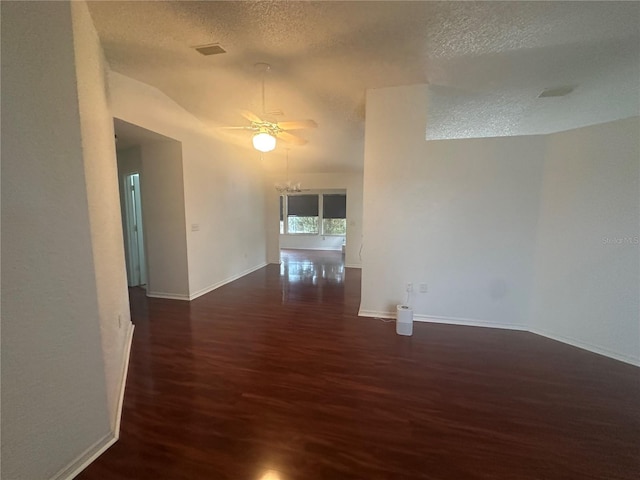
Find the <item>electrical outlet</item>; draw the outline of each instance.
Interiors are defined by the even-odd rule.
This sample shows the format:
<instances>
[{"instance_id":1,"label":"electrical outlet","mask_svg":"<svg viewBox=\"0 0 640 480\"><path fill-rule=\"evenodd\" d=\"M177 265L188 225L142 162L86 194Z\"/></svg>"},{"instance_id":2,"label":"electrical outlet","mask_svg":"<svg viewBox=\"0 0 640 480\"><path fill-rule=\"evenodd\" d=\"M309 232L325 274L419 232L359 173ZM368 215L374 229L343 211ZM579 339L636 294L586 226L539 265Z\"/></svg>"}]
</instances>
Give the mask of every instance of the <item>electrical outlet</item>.
<instances>
[{"instance_id":1,"label":"electrical outlet","mask_svg":"<svg viewBox=\"0 0 640 480\"><path fill-rule=\"evenodd\" d=\"M413 290L413 284L410 282L409 281L406 285L406 291L407 293L411 293Z\"/></svg>"},{"instance_id":2,"label":"electrical outlet","mask_svg":"<svg viewBox=\"0 0 640 480\"><path fill-rule=\"evenodd\" d=\"M427 284L425 283L420 283L419 288L420 293L427 293L428 291Z\"/></svg>"}]
</instances>

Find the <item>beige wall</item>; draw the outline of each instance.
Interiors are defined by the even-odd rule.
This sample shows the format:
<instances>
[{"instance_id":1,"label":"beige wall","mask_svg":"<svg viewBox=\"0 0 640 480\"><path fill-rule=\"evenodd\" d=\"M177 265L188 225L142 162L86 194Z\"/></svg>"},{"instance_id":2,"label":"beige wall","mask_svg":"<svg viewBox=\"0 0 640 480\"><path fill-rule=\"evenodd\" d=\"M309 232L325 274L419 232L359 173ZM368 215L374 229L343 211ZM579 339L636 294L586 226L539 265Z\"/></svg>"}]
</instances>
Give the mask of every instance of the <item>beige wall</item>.
<instances>
[{"instance_id":1,"label":"beige wall","mask_svg":"<svg viewBox=\"0 0 640 480\"><path fill-rule=\"evenodd\" d=\"M368 315L393 315L397 304L406 302L406 284L410 282L415 286L410 299L415 315L431 321L525 329L527 323L536 227L544 157L544 137L521 137L425 141L426 113L428 109L428 91L425 85L369 90L367 100L367 119L365 143L364 234L362 295L361 311ZM427 293L419 293L421 283L427 284Z\"/></svg>"},{"instance_id":2,"label":"beige wall","mask_svg":"<svg viewBox=\"0 0 640 480\"><path fill-rule=\"evenodd\" d=\"M85 453L86 449L111 437L111 375L108 382L102 346L101 315L111 307L97 292L96 277L102 266L94 260L94 253L91 218L95 213L86 184L83 148L93 151L82 139L81 132L91 128L77 107L88 97L77 89L71 6L68 2L2 2L2 119L2 140L2 479L27 480L51 478ZM123 305L120 298L114 298L115 310Z\"/></svg>"},{"instance_id":3,"label":"beige wall","mask_svg":"<svg viewBox=\"0 0 640 480\"><path fill-rule=\"evenodd\" d=\"M182 147L178 141L144 143L140 147L140 152L142 167L140 176L144 233L148 278L147 296L183 299L189 299L189 282L187 266L187 251L185 217Z\"/></svg>"},{"instance_id":4,"label":"beige wall","mask_svg":"<svg viewBox=\"0 0 640 480\"><path fill-rule=\"evenodd\" d=\"M266 264L265 202L262 167L255 151L249 148L244 149L231 145L226 141L216 138L215 133L157 89L117 73L111 71L109 77L111 108L115 117L176 140L182 144L182 170L185 225L182 233L186 236L188 271L189 298L194 298ZM143 202L145 196L143 183Z\"/></svg>"},{"instance_id":5,"label":"beige wall","mask_svg":"<svg viewBox=\"0 0 640 480\"><path fill-rule=\"evenodd\" d=\"M542 192L536 242L535 276L530 325L533 331L635 364L640 364L640 185L640 120L634 118L553 134L548 137L544 173L544 187Z\"/></svg>"},{"instance_id":6,"label":"beige wall","mask_svg":"<svg viewBox=\"0 0 640 480\"><path fill-rule=\"evenodd\" d=\"M109 412L112 430L116 429L125 365L127 342L132 330L130 316L118 182L113 123L107 102L106 81L107 68L97 33L85 2L71 2L78 100L87 193L100 321L102 348L105 366Z\"/></svg>"},{"instance_id":7,"label":"beige wall","mask_svg":"<svg viewBox=\"0 0 640 480\"><path fill-rule=\"evenodd\" d=\"M394 305L406 301L405 283L412 282L415 290L410 299L416 319L431 321L529 330L634 364L640 364L639 220L640 212L638 117L549 135L458 140L424 141L424 131L430 96L426 85L369 90L365 142L364 206L364 237L361 315L394 315ZM427 293L419 293L420 283L427 283Z\"/></svg>"},{"instance_id":8,"label":"beige wall","mask_svg":"<svg viewBox=\"0 0 640 480\"><path fill-rule=\"evenodd\" d=\"M139 145L117 151L120 181L122 184L127 174L136 172L140 174L142 211L146 260L147 295L153 297L189 300L189 290L184 198L184 191L182 149L180 142L169 140L143 140ZM125 204L121 195L121 207Z\"/></svg>"}]
</instances>

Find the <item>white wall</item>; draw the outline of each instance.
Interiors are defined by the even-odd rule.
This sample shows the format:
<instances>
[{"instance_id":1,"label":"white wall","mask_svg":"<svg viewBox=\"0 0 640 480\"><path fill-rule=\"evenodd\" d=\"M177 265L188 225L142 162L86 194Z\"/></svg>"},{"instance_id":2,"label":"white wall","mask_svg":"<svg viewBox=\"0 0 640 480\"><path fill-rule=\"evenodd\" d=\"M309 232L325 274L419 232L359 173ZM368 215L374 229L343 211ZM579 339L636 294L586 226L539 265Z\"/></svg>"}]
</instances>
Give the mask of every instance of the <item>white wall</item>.
<instances>
[{"instance_id":1,"label":"white wall","mask_svg":"<svg viewBox=\"0 0 640 480\"><path fill-rule=\"evenodd\" d=\"M347 236L323 235L308 235L280 234L280 248L287 249L327 250L341 251L343 243Z\"/></svg>"},{"instance_id":2,"label":"white wall","mask_svg":"<svg viewBox=\"0 0 640 480\"><path fill-rule=\"evenodd\" d=\"M639 141L640 123L638 117L630 119L549 135L544 174L544 181L537 232L537 243L531 325L533 331L636 364L640 364L639 239L640 203L640 154Z\"/></svg>"},{"instance_id":3,"label":"white wall","mask_svg":"<svg viewBox=\"0 0 640 480\"><path fill-rule=\"evenodd\" d=\"M189 298L193 298L266 264L265 202L262 169L255 151L238 147L217 139L203 124L157 89L112 71L109 76L111 108L114 116L128 122L177 140L182 144L184 200L188 262Z\"/></svg>"},{"instance_id":4,"label":"white wall","mask_svg":"<svg viewBox=\"0 0 640 480\"><path fill-rule=\"evenodd\" d=\"M90 216L95 214L85 182L84 144L81 135L81 120L78 105L88 98L77 91L71 8L68 2L2 2L2 47L2 275L2 478L31 480L50 478L67 466L90 447L111 435L110 414L107 376L101 342L101 314L108 309L97 292L96 277L103 267L94 262ZM84 134L90 128L86 122L82 118ZM121 308L118 299L114 308Z\"/></svg>"},{"instance_id":5,"label":"white wall","mask_svg":"<svg viewBox=\"0 0 640 480\"><path fill-rule=\"evenodd\" d=\"M80 121L91 232L101 332L102 348L105 365L108 404L112 430L116 432L120 397L123 386L130 336L132 332L127 284L114 137L113 124L107 101L106 82L106 65L99 39L85 2L71 2Z\"/></svg>"},{"instance_id":6,"label":"white wall","mask_svg":"<svg viewBox=\"0 0 640 480\"><path fill-rule=\"evenodd\" d=\"M424 137L428 96L426 86L420 85L368 91L365 143L363 275L361 313L367 315L391 315L396 304L406 301L405 283L414 283L414 293L411 300L415 314L432 320L520 328L526 328L540 190L543 164L544 143L542 137L517 137L425 142ZM420 283L427 283L428 294L418 293Z\"/></svg>"},{"instance_id":7,"label":"white wall","mask_svg":"<svg viewBox=\"0 0 640 480\"><path fill-rule=\"evenodd\" d=\"M394 316L393 306L405 300L405 283L414 283L412 301L416 319L530 330L632 363L640 364L640 291L638 240L640 212L638 117L546 136L430 141L423 140L428 100L427 87L421 85L368 91L365 142L363 272L361 314ZM428 294L418 293L420 283L427 283Z\"/></svg>"},{"instance_id":8,"label":"white wall","mask_svg":"<svg viewBox=\"0 0 640 480\"><path fill-rule=\"evenodd\" d=\"M359 268L361 264L360 257L360 250L362 242L362 173L340 173L304 174L292 173L291 176L296 182L300 182L303 189L320 190L345 190L347 194L347 227L345 261L345 266ZM280 243L279 228L279 194L273 185L282 182L282 175L270 175L265 182L265 188L267 200L266 216L267 220L267 247L269 263L280 263L280 248L313 248L320 241L317 237L311 240L304 240L295 236L289 236ZM325 242L331 243L331 237L326 237ZM338 240L341 246L342 241Z\"/></svg>"},{"instance_id":9,"label":"white wall","mask_svg":"<svg viewBox=\"0 0 640 480\"><path fill-rule=\"evenodd\" d=\"M116 155L117 155L117 159L119 182L119 186L123 184L127 175L135 173L142 173L142 160L141 156L140 145L136 145L123 149L118 149ZM124 199L121 199L121 208L124 201Z\"/></svg>"},{"instance_id":10,"label":"white wall","mask_svg":"<svg viewBox=\"0 0 640 480\"><path fill-rule=\"evenodd\" d=\"M189 280L185 215L182 146L178 141L143 143L140 147L142 169L140 175L143 224L147 269L147 295L153 297L189 299Z\"/></svg>"}]
</instances>

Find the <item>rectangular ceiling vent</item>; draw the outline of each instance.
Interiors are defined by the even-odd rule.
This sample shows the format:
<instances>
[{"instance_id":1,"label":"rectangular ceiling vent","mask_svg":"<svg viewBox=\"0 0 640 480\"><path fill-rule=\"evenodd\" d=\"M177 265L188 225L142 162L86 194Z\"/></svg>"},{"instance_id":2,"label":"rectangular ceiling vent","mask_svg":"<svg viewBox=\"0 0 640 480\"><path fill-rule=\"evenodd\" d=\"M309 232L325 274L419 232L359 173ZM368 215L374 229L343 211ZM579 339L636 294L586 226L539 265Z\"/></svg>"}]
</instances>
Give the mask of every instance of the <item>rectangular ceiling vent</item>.
<instances>
[{"instance_id":1,"label":"rectangular ceiling vent","mask_svg":"<svg viewBox=\"0 0 640 480\"><path fill-rule=\"evenodd\" d=\"M219 43L214 43L212 44L204 45L192 47L201 54L207 56L219 54L226 53L226 52Z\"/></svg>"},{"instance_id":2,"label":"rectangular ceiling vent","mask_svg":"<svg viewBox=\"0 0 640 480\"><path fill-rule=\"evenodd\" d=\"M575 86L568 85L566 86L555 87L544 89L538 96L538 98L559 97L565 96L572 92L575 88Z\"/></svg>"}]
</instances>

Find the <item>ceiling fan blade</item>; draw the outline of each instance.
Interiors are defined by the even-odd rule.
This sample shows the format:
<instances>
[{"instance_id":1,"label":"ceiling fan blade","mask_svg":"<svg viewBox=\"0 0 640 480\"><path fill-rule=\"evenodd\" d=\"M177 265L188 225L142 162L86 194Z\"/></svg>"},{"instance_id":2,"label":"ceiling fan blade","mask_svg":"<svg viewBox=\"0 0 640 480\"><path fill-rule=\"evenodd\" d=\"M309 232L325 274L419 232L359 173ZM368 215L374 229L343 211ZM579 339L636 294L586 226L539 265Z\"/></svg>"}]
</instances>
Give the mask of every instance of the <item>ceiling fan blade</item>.
<instances>
[{"instance_id":1,"label":"ceiling fan blade","mask_svg":"<svg viewBox=\"0 0 640 480\"><path fill-rule=\"evenodd\" d=\"M254 128L250 126L223 126L225 127L220 127L221 129L228 130L254 130Z\"/></svg>"},{"instance_id":2,"label":"ceiling fan blade","mask_svg":"<svg viewBox=\"0 0 640 480\"><path fill-rule=\"evenodd\" d=\"M285 142L296 145L303 145L307 143L307 140L304 139L291 134L287 132L278 132L280 133L276 133L276 137L284 141Z\"/></svg>"},{"instance_id":3,"label":"ceiling fan blade","mask_svg":"<svg viewBox=\"0 0 640 480\"><path fill-rule=\"evenodd\" d=\"M240 110L240 113L243 117L251 122L260 123L262 123L262 120L255 114L247 110Z\"/></svg>"},{"instance_id":4,"label":"ceiling fan blade","mask_svg":"<svg viewBox=\"0 0 640 480\"><path fill-rule=\"evenodd\" d=\"M292 130L313 128L317 128L317 124L314 120L310 120L287 121L277 122L278 127L284 130Z\"/></svg>"}]
</instances>

